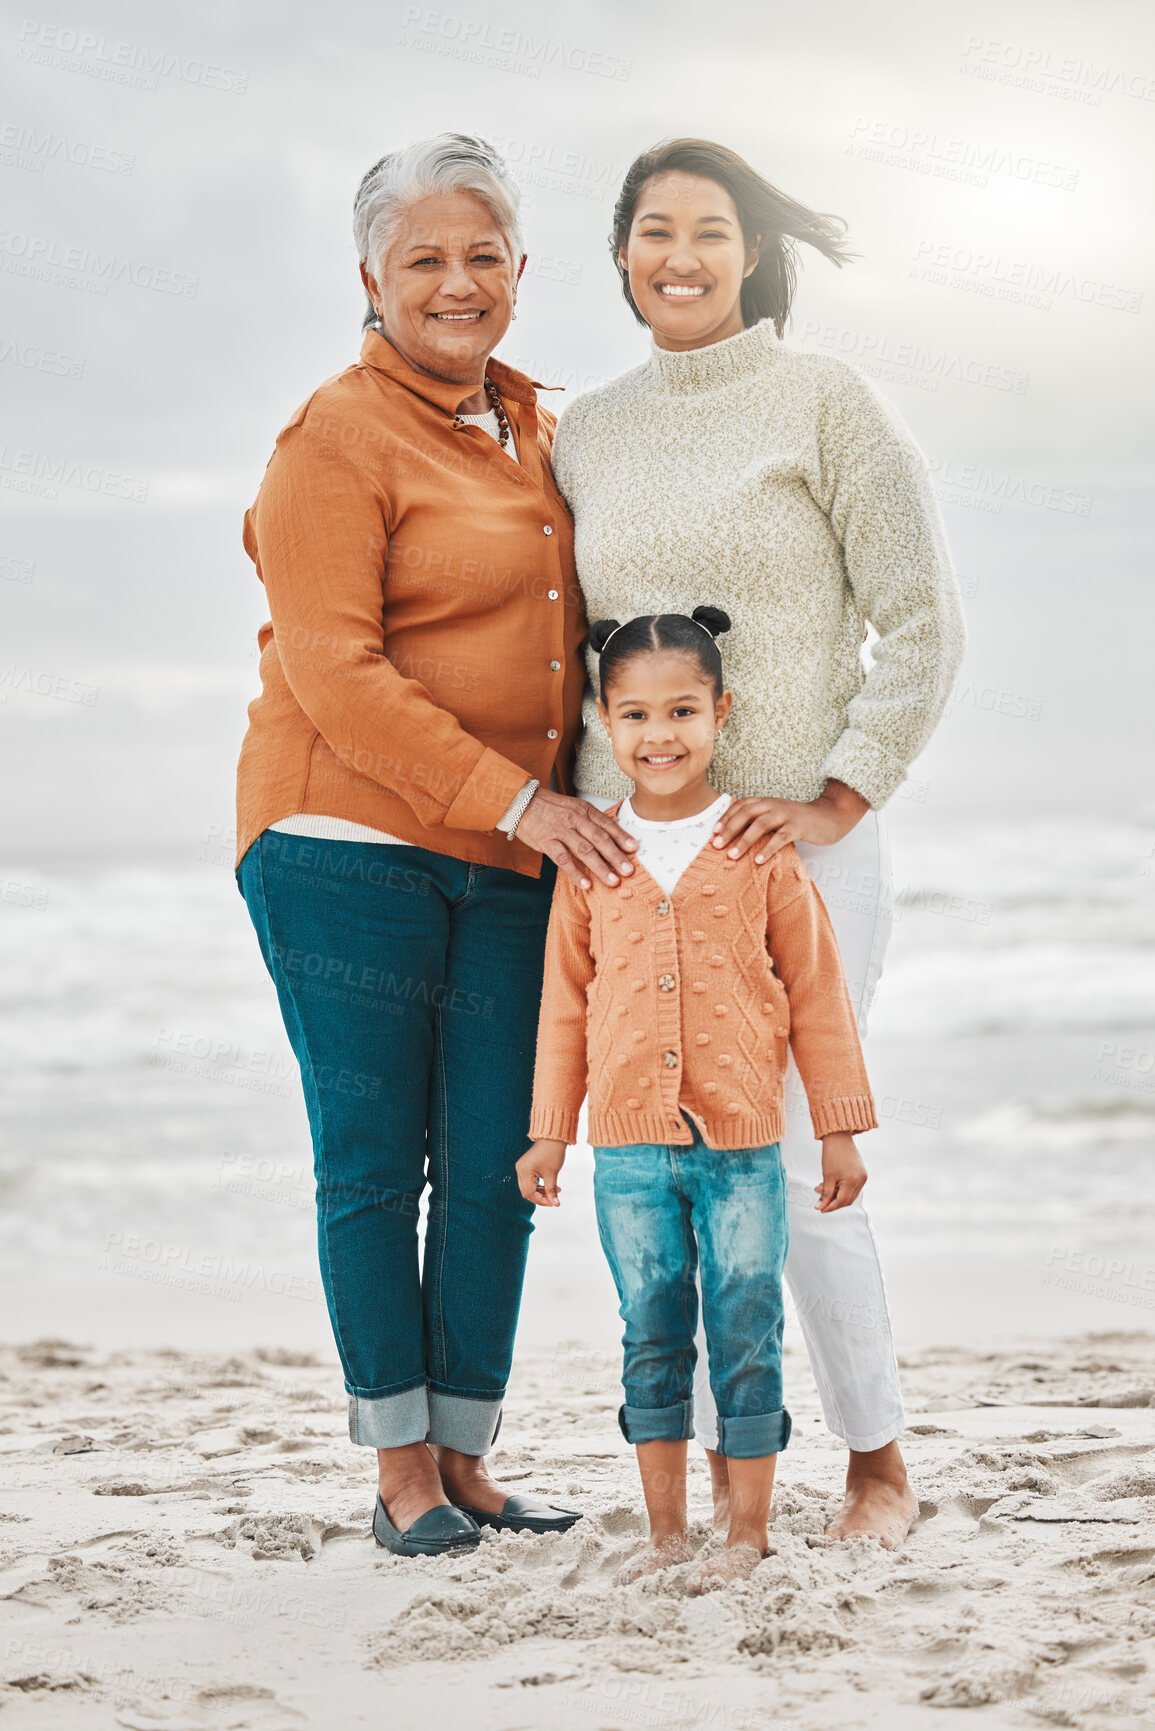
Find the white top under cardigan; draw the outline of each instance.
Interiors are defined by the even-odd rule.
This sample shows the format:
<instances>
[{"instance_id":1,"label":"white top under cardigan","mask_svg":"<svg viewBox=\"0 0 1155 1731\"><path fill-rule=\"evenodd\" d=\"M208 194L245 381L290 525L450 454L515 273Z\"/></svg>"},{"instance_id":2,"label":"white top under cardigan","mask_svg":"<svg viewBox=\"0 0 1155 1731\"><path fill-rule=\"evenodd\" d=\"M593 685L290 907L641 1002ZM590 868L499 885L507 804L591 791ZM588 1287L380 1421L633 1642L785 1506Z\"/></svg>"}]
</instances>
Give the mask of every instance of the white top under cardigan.
<instances>
[{"instance_id":1,"label":"white top under cardigan","mask_svg":"<svg viewBox=\"0 0 1155 1731\"><path fill-rule=\"evenodd\" d=\"M640 843L634 856L669 896L686 869L711 840L713 828L731 802L731 796L723 792L703 811L688 818L662 821L641 819L634 811L631 799L627 798L618 809L617 822Z\"/></svg>"}]
</instances>

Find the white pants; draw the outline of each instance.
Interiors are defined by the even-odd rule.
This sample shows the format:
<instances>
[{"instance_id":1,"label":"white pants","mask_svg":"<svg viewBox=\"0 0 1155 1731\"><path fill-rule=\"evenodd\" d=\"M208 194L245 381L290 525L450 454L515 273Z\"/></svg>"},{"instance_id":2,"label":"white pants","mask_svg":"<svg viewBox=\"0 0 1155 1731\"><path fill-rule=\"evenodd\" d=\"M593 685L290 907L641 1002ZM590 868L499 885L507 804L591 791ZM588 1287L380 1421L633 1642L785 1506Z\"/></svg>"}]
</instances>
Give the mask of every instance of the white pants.
<instances>
[{"instance_id":1,"label":"white pants","mask_svg":"<svg viewBox=\"0 0 1155 1731\"><path fill-rule=\"evenodd\" d=\"M880 1448L900 1434L905 1422L882 1268L863 1197L847 1208L825 1215L816 1212L814 1186L821 1181L821 1144L814 1138L804 1091L791 1056L786 1083L787 1133L780 1146L789 1184L789 1250L784 1274L799 1320L827 1426L857 1452ZM879 813L869 811L848 835L830 847L798 843L797 850L822 895L836 935L861 1036L878 982L893 922L892 884L885 822ZM716 1409L710 1388L705 1333L699 1325L694 1393L696 1438L708 1448L717 1446ZM594 799L602 809L613 801ZM863 1148L869 1164L870 1142Z\"/></svg>"}]
</instances>

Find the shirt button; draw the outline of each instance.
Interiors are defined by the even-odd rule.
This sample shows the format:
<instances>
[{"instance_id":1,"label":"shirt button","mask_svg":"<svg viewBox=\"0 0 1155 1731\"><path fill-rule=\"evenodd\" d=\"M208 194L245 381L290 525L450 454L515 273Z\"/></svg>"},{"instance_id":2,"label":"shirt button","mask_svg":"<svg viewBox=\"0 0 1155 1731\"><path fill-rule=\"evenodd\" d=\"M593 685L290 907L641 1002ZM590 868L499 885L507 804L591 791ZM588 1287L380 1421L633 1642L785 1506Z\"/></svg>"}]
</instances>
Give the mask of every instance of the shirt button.
<instances>
[{"instance_id":1,"label":"shirt button","mask_svg":"<svg viewBox=\"0 0 1155 1731\"><path fill-rule=\"evenodd\" d=\"M551 670L555 672L561 670L561 662L557 660L552 660L550 663Z\"/></svg>"},{"instance_id":2,"label":"shirt button","mask_svg":"<svg viewBox=\"0 0 1155 1731\"><path fill-rule=\"evenodd\" d=\"M552 526L547 524L548 525L543 526L543 532L546 536L550 536L554 533Z\"/></svg>"},{"instance_id":3,"label":"shirt button","mask_svg":"<svg viewBox=\"0 0 1155 1731\"><path fill-rule=\"evenodd\" d=\"M667 992L675 990L675 981L674 976L667 974L663 974L658 981L658 986L661 991Z\"/></svg>"},{"instance_id":4,"label":"shirt button","mask_svg":"<svg viewBox=\"0 0 1155 1731\"><path fill-rule=\"evenodd\" d=\"M658 914L663 916L668 914L670 910L670 904L668 900L663 899L657 905L656 910Z\"/></svg>"},{"instance_id":5,"label":"shirt button","mask_svg":"<svg viewBox=\"0 0 1155 1731\"><path fill-rule=\"evenodd\" d=\"M547 730L547 737L552 740L559 738L558 737L558 730L554 729Z\"/></svg>"},{"instance_id":6,"label":"shirt button","mask_svg":"<svg viewBox=\"0 0 1155 1731\"><path fill-rule=\"evenodd\" d=\"M676 1068L678 1061L676 1052L668 1051L663 1054L663 1062L666 1068Z\"/></svg>"}]
</instances>

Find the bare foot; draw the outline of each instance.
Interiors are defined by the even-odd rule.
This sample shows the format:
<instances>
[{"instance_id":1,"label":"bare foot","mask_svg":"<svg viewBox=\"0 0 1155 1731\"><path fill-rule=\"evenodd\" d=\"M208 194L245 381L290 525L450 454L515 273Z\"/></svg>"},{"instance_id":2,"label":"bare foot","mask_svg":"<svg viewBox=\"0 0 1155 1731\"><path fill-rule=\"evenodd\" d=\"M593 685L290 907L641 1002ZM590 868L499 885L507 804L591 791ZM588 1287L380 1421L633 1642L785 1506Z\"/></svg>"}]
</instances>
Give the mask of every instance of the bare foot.
<instances>
[{"instance_id":1,"label":"bare foot","mask_svg":"<svg viewBox=\"0 0 1155 1731\"><path fill-rule=\"evenodd\" d=\"M713 1530L720 1536L728 1533L731 1521L731 1492L727 1458L713 1450L705 1449L711 1476L711 1485L713 1504Z\"/></svg>"},{"instance_id":2,"label":"bare foot","mask_svg":"<svg viewBox=\"0 0 1155 1731\"><path fill-rule=\"evenodd\" d=\"M918 1513L918 1500L908 1482L904 1463L897 1442L892 1442L877 1451L851 1452L843 1508L827 1529L827 1536L836 1539L871 1536L889 1550L901 1547Z\"/></svg>"},{"instance_id":3,"label":"bare foot","mask_svg":"<svg viewBox=\"0 0 1155 1731\"><path fill-rule=\"evenodd\" d=\"M613 1585L624 1586L647 1575L655 1574L666 1568L688 1561L693 1554L694 1548L688 1533L679 1532L658 1540L653 1540L619 1569L613 1577Z\"/></svg>"},{"instance_id":4,"label":"bare foot","mask_svg":"<svg viewBox=\"0 0 1155 1731\"><path fill-rule=\"evenodd\" d=\"M691 1596L701 1595L749 1577L763 1559L764 1553L753 1543L739 1542L715 1554L702 1564L686 1580L686 1591Z\"/></svg>"}]
</instances>

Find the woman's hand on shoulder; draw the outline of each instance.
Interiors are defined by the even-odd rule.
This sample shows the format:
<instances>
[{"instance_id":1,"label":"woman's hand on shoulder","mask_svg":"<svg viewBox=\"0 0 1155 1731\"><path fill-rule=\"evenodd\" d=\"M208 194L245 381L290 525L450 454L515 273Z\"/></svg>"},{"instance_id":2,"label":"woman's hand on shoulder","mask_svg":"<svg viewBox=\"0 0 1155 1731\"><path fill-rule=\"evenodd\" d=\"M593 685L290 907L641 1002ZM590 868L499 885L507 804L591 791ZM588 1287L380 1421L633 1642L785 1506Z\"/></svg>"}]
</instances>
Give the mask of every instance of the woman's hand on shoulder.
<instances>
[{"instance_id":1,"label":"woman's hand on shoulder","mask_svg":"<svg viewBox=\"0 0 1155 1731\"><path fill-rule=\"evenodd\" d=\"M616 821L585 800L540 788L534 795L517 825L517 839L553 859L572 881L583 889L590 888L593 875L612 887L635 870L629 855L636 850L637 842Z\"/></svg>"},{"instance_id":2,"label":"woman's hand on shoulder","mask_svg":"<svg viewBox=\"0 0 1155 1731\"><path fill-rule=\"evenodd\" d=\"M843 838L870 809L868 802L846 784L831 780L815 800L808 802L780 799L750 797L734 800L716 825L712 845L737 860L758 843L755 863L764 864L788 843L799 841L828 846Z\"/></svg>"}]
</instances>

